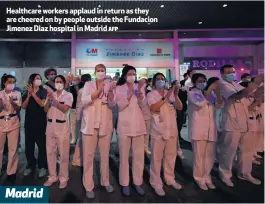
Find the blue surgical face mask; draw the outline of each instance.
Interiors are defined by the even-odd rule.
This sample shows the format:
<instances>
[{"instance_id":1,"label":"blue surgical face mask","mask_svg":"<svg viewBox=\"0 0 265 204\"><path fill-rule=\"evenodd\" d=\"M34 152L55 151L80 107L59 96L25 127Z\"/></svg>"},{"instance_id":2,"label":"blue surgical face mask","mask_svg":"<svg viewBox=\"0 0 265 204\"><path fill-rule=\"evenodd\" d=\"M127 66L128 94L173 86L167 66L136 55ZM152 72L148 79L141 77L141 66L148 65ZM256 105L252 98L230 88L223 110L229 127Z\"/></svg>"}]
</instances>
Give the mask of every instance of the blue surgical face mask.
<instances>
[{"instance_id":1,"label":"blue surgical face mask","mask_svg":"<svg viewBox=\"0 0 265 204\"><path fill-rule=\"evenodd\" d=\"M77 85L78 84L77 81L73 81L71 82L73 86Z\"/></svg>"},{"instance_id":2,"label":"blue surgical face mask","mask_svg":"<svg viewBox=\"0 0 265 204\"><path fill-rule=\"evenodd\" d=\"M50 75L49 78L50 80L54 81L56 77L56 75Z\"/></svg>"},{"instance_id":3,"label":"blue surgical face mask","mask_svg":"<svg viewBox=\"0 0 265 204\"><path fill-rule=\"evenodd\" d=\"M165 81L161 80L157 80L159 81L156 81L156 86L155 84L156 88L161 89L159 88L164 88L165 86Z\"/></svg>"},{"instance_id":4,"label":"blue surgical face mask","mask_svg":"<svg viewBox=\"0 0 265 204\"><path fill-rule=\"evenodd\" d=\"M196 84L196 88L201 89L199 90L204 90L206 86L206 83L204 82L202 83L198 83Z\"/></svg>"},{"instance_id":5,"label":"blue surgical face mask","mask_svg":"<svg viewBox=\"0 0 265 204\"><path fill-rule=\"evenodd\" d=\"M235 74L234 73L230 73L229 75L228 73L225 79L227 82L233 82L235 79Z\"/></svg>"}]
</instances>

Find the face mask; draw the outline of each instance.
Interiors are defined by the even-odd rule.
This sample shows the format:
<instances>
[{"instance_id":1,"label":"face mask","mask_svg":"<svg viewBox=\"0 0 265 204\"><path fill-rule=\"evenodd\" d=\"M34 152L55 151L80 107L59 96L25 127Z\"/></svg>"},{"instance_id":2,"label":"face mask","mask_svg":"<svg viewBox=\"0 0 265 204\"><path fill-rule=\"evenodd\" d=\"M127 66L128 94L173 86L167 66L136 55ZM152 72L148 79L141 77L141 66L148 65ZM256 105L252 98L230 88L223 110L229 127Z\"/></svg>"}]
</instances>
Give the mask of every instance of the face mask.
<instances>
[{"instance_id":1,"label":"face mask","mask_svg":"<svg viewBox=\"0 0 265 204\"><path fill-rule=\"evenodd\" d=\"M160 89L163 88L164 88L166 83L164 83L166 82L162 80L158 80L157 82L156 80L156 86L155 84L156 88Z\"/></svg>"},{"instance_id":2,"label":"face mask","mask_svg":"<svg viewBox=\"0 0 265 204\"><path fill-rule=\"evenodd\" d=\"M49 78L52 82L53 80L54 82L56 75L50 75Z\"/></svg>"},{"instance_id":3,"label":"face mask","mask_svg":"<svg viewBox=\"0 0 265 204\"><path fill-rule=\"evenodd\" d=\"M201 90L204 90L206 86L206 83L197 83L196 85L196 89L197 88Z\"/></svg>"},{"instance_id":4,"label":"face mask","mask_svg":"<svg viewBox=\"0 0 265 204\"><path fill-rule=\"evenodd\" d=\"M15 85L16 84L8 84L7 83L6 88L8 91L12 91L14 89Z\"/></svg>"},{"instance_id":5,"label":"face mask","mask_svg":"<svg viewBox=\"0 0 265 204\"><path fill-rule=\"evenodd\" d=\"M37 79L38 80L34 80L34 85L35 87L39 87L41 84L41 80Z\"/></svg>"},{"instance_id":6,"label":"face mask","mask_svg":"<svg viewBox=\"0 0 265 204\"><path fill-rule=\"evenodd\" d=\"M77 85L79 83L77 81L73 81L71 82L73 86Z\"/></svg>"},{"instance_id":7,"label":"face mask","mask_svg":"<svg viewBox=\"0 0 265 204\"><path fill-rule=\"evenodd\" d=\"M63 84L59 83L55 83L55 88L60 91L64 89L64 88Z\"/></svg>"},{"instance_id":8,"label":"face mask","mask_svg":"<svg viewBox=\"0 0 265 204\"><path fill-rule=\"evenodd\" d=\"M96 72L96 77L98 80L102 80L105 76L105 72Z\"/></svg>"},{"instance_id":9,"label":"face mask","mask_svg":"<svg viewBox=\"0 0 265 204\"><path fill-rule=\"evenodd\" d=\"M233 82L235 79L235 74L234 73L230 73L229 75L228 73L225 79L227 82Z\"/></svg>"},{"instance_id":10,"label":"face mask","mask_svg":"<svg viewBox=\"0 0 265 204\"><path fill-rule=\"evenodd\" d=\"M135 79L135 76L128 76L126 80L128 83L134 83Z\"/></svg>"}]
</instances>

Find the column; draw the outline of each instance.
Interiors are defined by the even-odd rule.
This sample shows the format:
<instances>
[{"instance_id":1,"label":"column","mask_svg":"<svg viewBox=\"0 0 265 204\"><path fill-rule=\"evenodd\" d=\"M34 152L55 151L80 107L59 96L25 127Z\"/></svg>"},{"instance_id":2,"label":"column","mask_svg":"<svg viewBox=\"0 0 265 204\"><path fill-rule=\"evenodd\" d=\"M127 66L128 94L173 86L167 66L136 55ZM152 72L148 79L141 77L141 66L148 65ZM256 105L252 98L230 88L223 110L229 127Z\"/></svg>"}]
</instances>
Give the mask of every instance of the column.
<instances>
[{"instance_id":1,"label":"column","mask_svg":"<svg viewBox=\"0 0 265 204\"><path fill-rule=\"evenodd\" d=\"M179 82L180 78L179 63L179 48L178 35L178 31L176 30L174 30L173 35L174 39L173 43L174 41L174 62L175 72L175 76L176 80L178 80Z\"/></svg>"},{"instance_id":2,"label":"column","mask_svg":"<svg viewBox=\"0 0 265 204\"><path fill-rule=\"evenodd\" d=\"M75 75L77 74L76 71L76 33L74 32L72 32L71 39L71 74Z\"/></svg>"}]
</instances>

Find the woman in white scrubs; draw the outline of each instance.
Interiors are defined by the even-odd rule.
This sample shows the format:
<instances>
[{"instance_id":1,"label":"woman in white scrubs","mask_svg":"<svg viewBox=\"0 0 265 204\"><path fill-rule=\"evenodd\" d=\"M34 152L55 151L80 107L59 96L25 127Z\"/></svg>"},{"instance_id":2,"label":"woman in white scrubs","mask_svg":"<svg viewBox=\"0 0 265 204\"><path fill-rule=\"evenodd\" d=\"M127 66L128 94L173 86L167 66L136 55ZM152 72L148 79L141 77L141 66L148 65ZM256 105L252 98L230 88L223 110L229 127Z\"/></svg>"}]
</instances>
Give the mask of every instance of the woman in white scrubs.
<instances>
[{"instance_id":1,"label":"woman in white scrubs","mask_svg":"<svg viewBox=\"0 0 265 204\"><path fill-rule=\"evenodd\" d=\"M20 124L18 114L21 108L21 96L20 92L14 90L16 80L14 76L10 75L5 75L2 80L3 80L1 84L3 89L0 93L0 175L1 173L2 164L3 156L3 152L6 139L8 137L8 158L7 171L8 179L14 180L17 169L18 163L18 144Z\"/></svg>"},{"instance_id":2,"label":"woman in white scrubs","mask_svg":"<svg viewBox=\"0 0 265 204\"><path fill-rule=\"evenodd\" d=\"M158 73L154 75L153 82L153 89L147 96L149 105L151 109L152 118L151 123L151 158L150 177L150 181L151 185L159 196L164 196L163 183L160 174L161 172L162 160L164 160L163 166L164 168L164 177L167 185L172 185L175 189L179 190L183 187L175 181L175 173L174 173L177 154L178 144L178 135L176 117L176 110L182 110L183 106L178 96L179 87L173 86L168 91L165 86L165 77L162 73Z\"/></svg>"},{"instance_id":3,"label":"woman in white scrubs","mask_svg":"<svg viewBox=\"0 0 265 204\"><path fill-rule=\"evenodd\" d=\"M45 106L45 111L48 111L47 116L46 140L47 156L49 174L49 178L44 184L44 186L50 186L54 183L58 181L58 178L56 168L56 163L57 149L59 150L60 158L60 164L59 179L60 183L59 188L62 189L66 188L69 177L69 171L68 167L69 161L70 139L70 133L69 112L73 102L73 98L72 94L64 90L66 82L65 78L61 75L55 76L55 87L57 91L48 93L48 97Z\"/></svg>"},{"instance_id":4,"label":"woman in white scrubs","mask_svg":"<svg viewBox=\"0 0 265 204\"><path fill-rule=\"evenodd\" d=\"M216 123L215 118L215 108L222 108L222 101L218 84L219 84L219 80L207 85L206 82L206 75L199 73L197 73L192 76L191 82L195 85L191 87L188 93L188 105L189 125L189 129L188 133L192 143L194 157L193 166L193 176L195 180L199 187L203 190L214 189L216 188L212 181L210 173L212 169L214 162L216 153L217 131Z\"/></svg>"},{"instance_id":5,"label":"woman in white scrubs","mask_svg":"<svg viewBox=\"0 0 265 204\"><path fill-rule=\"evenodd\" d=\"M119 181L122 188L123 195L130 196L129 179L129 152L132 147L132 166L133 180L136 191L141 195L145 193L143 188L141 186L143 181L144 159L144 135L146 134L146 130L144 118L139 104L143 105L144 101L144 95L141 91L144 84L141 81L138 86L134 83L135 81L136 69L133 67L128 65L123 68L121 77L117 83L116 92L116 100L119 110L119 118L118 123L117 130L119 141L120 162L119 175Z\"/></svg>"},{"instance_id":6,"label":"woman in white scrubs","mask_svg":"<svg viewBox=\"0 0 265 204\"><path fill-rule=\"evenodd\" d=\"M77 133L77 140L73 157L72 165L75 166L82 166L83 164L82 142L81 129L81 125L83 110L84 107L81 100L83 89L84 86L87 81L91 81L91 75L89 74L85 74L81 76L81 80L79 84L79 89L77 99L76 109L76 113Z\"/></svg>"},{"instance_id":7,"label":"woman in white scrubs","mask_svg":"<svg viewBox=\"0 0 265 204\"><path fill-rule=\"evenodd\" d=\"M145 95L143 104L142 102L140 108L141 108L145 122L146 128L146 132L147 132L144 137L144 139L145 151L146 155L150 156L151 154L150 150L149 149L149 144L150 126L150 121L151 117L150 106L149 108L146 96L146 89L148 82L148 80L146 79L141 79L142 82L140 82L144 84L143 85L141 92Z\"/></svg>"},{"instance_id":8,"label":"woman in white scrubs","mask_svg":"<svg viewBox=\"0 0 265 204\"><path fill-rule=\"evenodd\" d=\"M96 81L86 82L82 92L81 100L83 105L88 107L83 108L83 115L81 127L83 148L83 165L84 169L83 178L83 184L86 190L86 196L89 198L94 198L95 196L93 189L94 189L93 173L94 165L94 157L97 145L98 145L100 156L100 165L101 181L101 185L104 186L107 192L113 192L114 188L110 185L109 178L109 158L110 144L112 133L112 109L113 104L108 100L108 96L109 92L112 92L113 87L105 80L106 74L106 67L102 64L98 64L95 68Z\"/></svg>"}]
</instances>

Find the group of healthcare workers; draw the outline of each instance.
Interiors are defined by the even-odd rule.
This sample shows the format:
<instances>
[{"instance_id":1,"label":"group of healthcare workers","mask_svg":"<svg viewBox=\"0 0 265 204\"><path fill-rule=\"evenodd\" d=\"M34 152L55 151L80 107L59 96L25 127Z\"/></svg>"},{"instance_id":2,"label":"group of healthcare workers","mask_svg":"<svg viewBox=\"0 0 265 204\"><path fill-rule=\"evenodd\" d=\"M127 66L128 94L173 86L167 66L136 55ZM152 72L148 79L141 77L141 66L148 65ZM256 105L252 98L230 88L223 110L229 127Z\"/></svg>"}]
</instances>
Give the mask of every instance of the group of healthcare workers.
<instances>
[{"instance_id":1,"label":"group of healthcare workers","mask_svg":"<svg viewBox=\"0 0 265 204\"><path fill-rule=\"evenodd\" d=\"M39 177L45 176L48 168L48 179L43 185L50 186L59 180L59 189L66 189L69 178L69 157L70 143L76 144L72 164L74 166L83 166L83 184L88 198L94 198L93 168L95 151L98 147L100 158L100 166L101 184L109 193L114 191L109 178L109 156L111 139L115 128L117 132L120 162L119 171L119 181L124 195L130 196L129 156L132 149L132 165L133 187L142 196L145 192L143 188L144 154L150 155L150 183L155 192L160 196L165 196L161 174L162 163L165 183L178 190L183 187L175 180L175 165L177 155L182 155L180 150L177 123L177 111L183 110L183 105L178 96L180 87L175 81L169 86L165 77L162 73L156 73L150 83L145 79L136 82L136 69L132 66L127 65L123 68L121 77L112 81L106 74L106 67L102 64L98 64L95 68L96 80L92 81L89 74L82 75L81 79L75 77L66 79L53 69L45 70L45 76L49 81L42 86L42 77L38 74L32 74L29 78L27 89L23 96L19 92L14 90L16 78L8 74L4 77L0 94L0 167L1 170L3 152L6 136L8 140L8 162L7 173L10 178L15 175L18 163L18 155L17 148L20 123L17 116L21 107L26 110L25 123L25 138L27 165L24 175L28 175L35 169L37 163L39 170ZM264 152L264 80L263 75L257 75L252 81L244 81L239 84L235 82L235 68L231 65L224 65L220 70L222 80L216 77L208 78L203 74L189 71L187 83L183 90L187 92L188 100L188 134L191 140L194 158L193 165L193 176L195 181L202 190L216 189L210 174L216 158L219 162L220 179L229 187L233 187L231 171L235 156L238 155L238 177L257 185L262 182L251 175L252 163L259 164L256 159L260 157L257 152ZM38 159L34 158L35 142L39 150ZM59 155L60 166L59 175L57 175L56 164ZM118 110L118 117L113 117L113 109ZM117 128L112 124L117 120Z\"/></svg>"}]
</instances>

